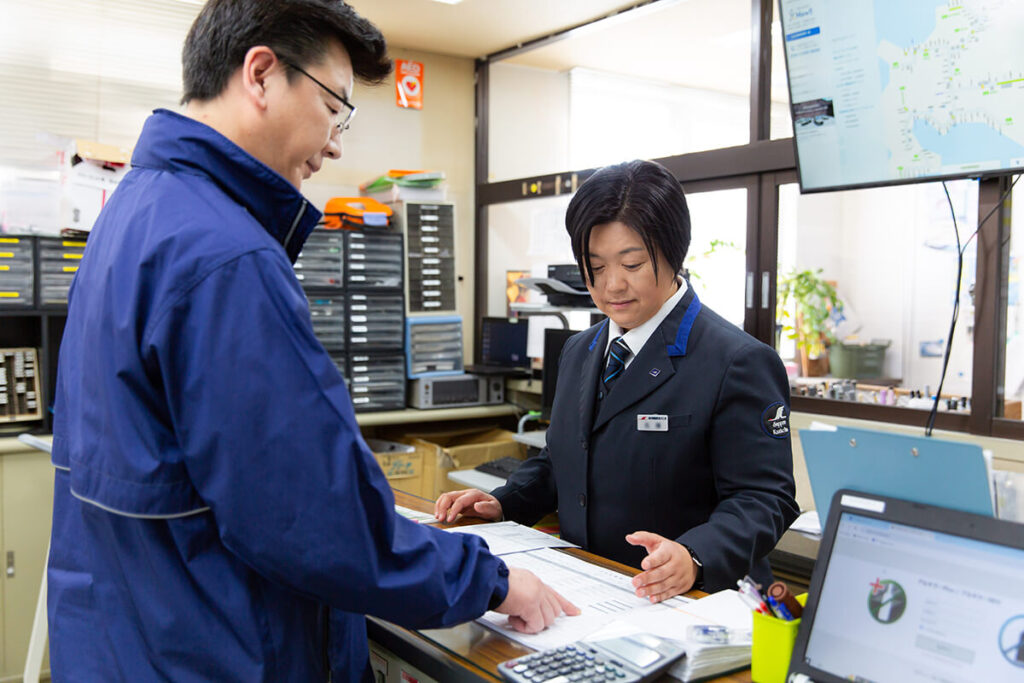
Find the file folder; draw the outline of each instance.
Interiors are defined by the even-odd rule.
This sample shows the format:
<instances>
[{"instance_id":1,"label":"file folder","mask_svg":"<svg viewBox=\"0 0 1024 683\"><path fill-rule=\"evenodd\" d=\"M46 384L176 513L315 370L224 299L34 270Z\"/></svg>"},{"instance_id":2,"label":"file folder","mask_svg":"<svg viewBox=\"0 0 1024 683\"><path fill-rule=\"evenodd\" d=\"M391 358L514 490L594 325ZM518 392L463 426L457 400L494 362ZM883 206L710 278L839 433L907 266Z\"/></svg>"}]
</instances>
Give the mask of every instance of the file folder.
<instances>
[{"instance_id":1,"label":"file folder","mask_svg":"<svg viewBox=\"0 0 1024 683\"><path fill-rule=\"evenodd\" d=\"M828 519L829 508L834 492L845 488L988 516L994 516L989 471L982 448L973 444L869 430L839 427L834 431L800 430L800 437L816 507L821 521Z\"/></svg>"}]
</instances>

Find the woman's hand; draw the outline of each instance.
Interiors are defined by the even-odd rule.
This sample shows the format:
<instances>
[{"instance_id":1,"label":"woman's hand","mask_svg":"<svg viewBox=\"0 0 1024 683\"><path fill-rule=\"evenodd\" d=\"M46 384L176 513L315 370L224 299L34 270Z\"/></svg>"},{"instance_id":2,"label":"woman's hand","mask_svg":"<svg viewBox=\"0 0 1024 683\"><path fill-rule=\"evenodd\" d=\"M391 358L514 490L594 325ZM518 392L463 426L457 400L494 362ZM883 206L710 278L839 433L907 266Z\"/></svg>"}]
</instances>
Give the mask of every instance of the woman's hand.
<instances>
[{"instance_id":1,"label":"woman's hand","mask_svg":"<svg viewBox=\"0 0 1024 683\"><path fill-rule=\"evenodd\" d=\"M625 537L629 544L645 546L648 554L641 564L643 572L635 576L632 581L638 597L647 598L653 603L657 603L688 591L693 587L697 576L697 568L687 548L675 541L650 532L638 531Z\"/></svg>"},{"instance_id":2,"label":"woman's hand","mask_svg":"<svg viewBox=\"0 0 1024 683\"><path fill-rule=\"evenodd\" d=\"M455 521L459 514L481 518L493 521L501 521L503 514L500 502L493 496L477 489L467 489L458 491L445 493L440 496L435 503L435 518L440 521L448 523Z\"/></svg>"}]
</instances>

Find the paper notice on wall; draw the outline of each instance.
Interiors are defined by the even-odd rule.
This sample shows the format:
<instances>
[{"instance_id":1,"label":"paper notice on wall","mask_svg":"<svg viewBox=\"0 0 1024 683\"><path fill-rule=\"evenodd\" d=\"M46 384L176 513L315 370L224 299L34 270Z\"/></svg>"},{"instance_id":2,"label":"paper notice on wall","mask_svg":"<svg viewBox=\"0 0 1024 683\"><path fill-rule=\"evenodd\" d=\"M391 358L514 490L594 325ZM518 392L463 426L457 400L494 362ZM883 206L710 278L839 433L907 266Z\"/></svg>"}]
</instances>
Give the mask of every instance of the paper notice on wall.
<instances>
[{"instance_id":1,"label":"paper notice on wall","mask_svg":"<svg viewBox=\"0 0 1024 683\"><path fill-rule=\"evenodd\" d=\"M396 104L400 107L421 110L423 105L424 65L419 62L398 59L396 63L395 75L396 97Z\"/></svg>"}]
</instances>

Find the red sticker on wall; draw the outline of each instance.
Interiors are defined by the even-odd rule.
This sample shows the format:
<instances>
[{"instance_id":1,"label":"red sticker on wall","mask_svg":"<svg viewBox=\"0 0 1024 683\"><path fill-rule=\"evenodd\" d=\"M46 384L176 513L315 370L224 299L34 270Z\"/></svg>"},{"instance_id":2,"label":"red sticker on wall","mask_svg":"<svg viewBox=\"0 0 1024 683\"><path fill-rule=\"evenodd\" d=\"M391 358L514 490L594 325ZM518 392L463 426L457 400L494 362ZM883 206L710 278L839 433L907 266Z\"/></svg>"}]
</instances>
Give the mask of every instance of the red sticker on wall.
<instances>
[{"instance_id":1,"label":"red sticker on wall","mask_svg":"<svg viewBox=\"0 0 1024 683\"><path fill-rule=\"evenodd\" d=\"M423 95L424 67L422 63L413 61L396 59L395 81L397 106L404 108L422 109L423 103Z\"/></svg>"}]
</instances>

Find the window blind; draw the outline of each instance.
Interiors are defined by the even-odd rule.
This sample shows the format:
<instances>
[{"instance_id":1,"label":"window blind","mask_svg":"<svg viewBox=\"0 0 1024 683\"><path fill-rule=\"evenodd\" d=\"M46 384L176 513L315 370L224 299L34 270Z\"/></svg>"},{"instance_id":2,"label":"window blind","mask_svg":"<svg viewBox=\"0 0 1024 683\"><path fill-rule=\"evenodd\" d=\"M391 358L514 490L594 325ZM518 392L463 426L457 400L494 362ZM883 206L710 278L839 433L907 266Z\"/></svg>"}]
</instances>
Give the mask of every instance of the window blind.
<instances>
[{"instance_id":1,"label":"window blind","mask_svg":"<svg viewBox=\"0 0 1024 683\"><path fill-rule=\"evenodd\" d=\"M147 115L158 106L178 110L181 93L181 51L185 36L200 8L198 3L173 0L0 0L0 100L0 166L28 171L54 168L56 153L69 139L82 138L122 146L133 146Z\"/></svg>"}]
</instances>

